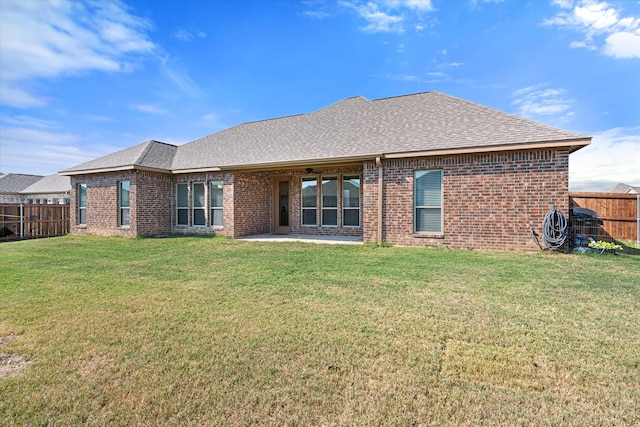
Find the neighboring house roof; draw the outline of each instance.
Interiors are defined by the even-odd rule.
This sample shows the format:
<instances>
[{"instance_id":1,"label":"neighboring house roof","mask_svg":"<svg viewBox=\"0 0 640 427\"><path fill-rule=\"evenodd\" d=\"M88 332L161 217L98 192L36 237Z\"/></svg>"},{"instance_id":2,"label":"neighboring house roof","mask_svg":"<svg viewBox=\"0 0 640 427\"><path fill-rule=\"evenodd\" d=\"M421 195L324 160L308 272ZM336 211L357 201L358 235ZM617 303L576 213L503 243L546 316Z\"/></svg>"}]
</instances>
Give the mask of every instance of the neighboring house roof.
<instances>
[{"instance_id":1,"label":"neighboring house roof","mask_svg":"<svg viewBox=\"0 0 640 427\"><path fill-rule=\"evenodd\" d=\"M70 192L71 188L70 177L54 174L53 175L45 176L26 188L20 191L21 194L50 194L55 193L57 194Z\"/></svg>"},{"instance_id":2,"label":"neighboring house roof","mask_svg":"<svg viewBox=\"0 0 640 427\"><path fill-rule=\"evenodd\" d=\"M176 172L203 170L269 167L298 164L307 164L372 159L379 156L400 157L407 155L435 155L439 154L533 148L545 146L572 146L577 149L589 144L589 137L548 126L437 92L427 92L370 101L362 97L348 98L312 113L298 115L241 124L180 146L164 144L167 148L158 150L152 167L157 168L159 164L169 165L166 169ZM132 157L149 145L158 146L163 143L148 142L60 172L68 175L102 171L119 166L133 168Z\"/></svg>"},{"instance_id":3,"label":"neighboring house roof","mask_svg":"<svg viewBox=\"0 0 640 427\"><path fill-rule=\"evenodd\" d=\"M23 190L36 182L44 177L37 175L16 174L10 173L0 177L0 193L5 194L17 194Z\"/></svg>"},{"instance_id":4,"label":"neighboring house roof","mask_svg":"<svg viewBox=\"0 0 640 427\"><path fill-rule=\"evenodd\" d=\"M640 194L640 186L632 186L627 184L621 183L614 185L604 190L604 192L613 193Z\"/></svg>"}]
</instances>

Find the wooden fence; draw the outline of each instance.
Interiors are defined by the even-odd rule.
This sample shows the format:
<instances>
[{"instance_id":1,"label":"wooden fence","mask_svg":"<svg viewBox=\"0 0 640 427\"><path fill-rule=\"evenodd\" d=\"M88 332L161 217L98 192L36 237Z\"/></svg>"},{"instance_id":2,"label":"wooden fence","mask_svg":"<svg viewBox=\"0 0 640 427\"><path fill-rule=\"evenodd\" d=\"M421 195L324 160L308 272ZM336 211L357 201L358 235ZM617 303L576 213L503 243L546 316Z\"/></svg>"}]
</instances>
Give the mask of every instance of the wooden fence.
<instances>
[{"instance_id":1,"label":"wooden fence","mask_svg":"<svg viewBox=\"0 0 640 427\"><path fill-rule=\"evenodd\" d=\"M0 241L5 240L11 240L59 236L68 234L70 229L70 209L69 205L40 205L0 204Z\"/></svg>"},{"instance_id":2,"label":"wooden fence","mask_svg":"<svg viewBox=\"0 0 640 427\"><path fill-rule=\"evenodd\" d=\"M597 240L622 240L639 242L640 237L638 233L640 211L639 213L640 196L635 194L610 193L570 192L570 208L579 207L590 209L595 211L602 224L598 226L592 221L590 227L593 235L597 230L598 236L591 236Z\"/></svg>"}]
</instances>

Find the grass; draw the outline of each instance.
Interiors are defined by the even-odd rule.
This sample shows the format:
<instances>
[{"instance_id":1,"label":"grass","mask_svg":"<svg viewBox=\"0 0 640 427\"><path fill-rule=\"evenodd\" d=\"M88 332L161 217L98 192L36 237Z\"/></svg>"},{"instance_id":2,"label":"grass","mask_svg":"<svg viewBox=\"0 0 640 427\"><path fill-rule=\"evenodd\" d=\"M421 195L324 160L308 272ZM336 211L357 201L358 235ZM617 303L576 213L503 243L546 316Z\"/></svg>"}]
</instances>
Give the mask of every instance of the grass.
<instances>
[{"instance_id":1,"label":"grass","mask_svg":"<svg viewBox=\"0 0 640 427\"><path fill-rule=\"evenodd\" d=\"M0 244L0 354L22 361L22 372L0 377L0 419L4 425L478 425L640 425L640 258L636 256L487 253L473 251L249 242L218 238L123 239L83 236L57 238Z\"/></svg>"}]
</instances>

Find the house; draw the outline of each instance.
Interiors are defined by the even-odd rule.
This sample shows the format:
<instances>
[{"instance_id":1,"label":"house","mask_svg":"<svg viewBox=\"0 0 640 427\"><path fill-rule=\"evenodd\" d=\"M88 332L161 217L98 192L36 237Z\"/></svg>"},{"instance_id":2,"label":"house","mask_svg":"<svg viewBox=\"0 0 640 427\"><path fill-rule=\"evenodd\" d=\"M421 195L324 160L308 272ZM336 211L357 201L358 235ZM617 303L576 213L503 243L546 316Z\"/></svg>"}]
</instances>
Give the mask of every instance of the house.
<instances>
[{"instance_id":1,"label":"house","mask_svg":"<svg viewBox=\"0 0 640 427\"><path fill-rule=\"evenodd\" d=\"M215 234L234 237L268 233L285 233L309 235L357 236L365 242L386 241L397 245L520 250L537 250L531 238L531 228L540 233L543 218L553 205L566 213L569 207L568 186L568 154L589 144L591 137L557 129L437 92L430 92L373 100L360 97L347 98L315 112L241 124L179 146L152 140L61 171L71 177L72 233L92 233L104 235L145 236L179 234Z\"/></svg>"},{"instance_id":2,"label":"house","mask_svg":"<svg viewBox=\"0 0 640 427\"><path fill-rule=\"evenodd\" d=\"M0 203L7 204L17 204L26 202L25 197L20 192L43 178L43 176L22 174L9 173L0 176Z\"/></svg>"},{"instance_id":3,"label":"house","mask_svg":"<svg viewBox=\"0 0 640 427\"><path fill-rule=\"evenodd\" d=\"M19 192L25 200L25 204L70 204L70 198L71 182L70 177L58 174L54 174L43 177L34 183Z\"/></svg>"},{"instance_id":4,"label":"house","mask_svg":"<svg viewBox=\"0 0 640 427\"><path fill-rule=\"evenodd\" d=\"M604 190L605 193L615 193L636 194L640 194L640 186L634 186L622 183L621 183L614 185Z\"/></svg>"}]
</instances>

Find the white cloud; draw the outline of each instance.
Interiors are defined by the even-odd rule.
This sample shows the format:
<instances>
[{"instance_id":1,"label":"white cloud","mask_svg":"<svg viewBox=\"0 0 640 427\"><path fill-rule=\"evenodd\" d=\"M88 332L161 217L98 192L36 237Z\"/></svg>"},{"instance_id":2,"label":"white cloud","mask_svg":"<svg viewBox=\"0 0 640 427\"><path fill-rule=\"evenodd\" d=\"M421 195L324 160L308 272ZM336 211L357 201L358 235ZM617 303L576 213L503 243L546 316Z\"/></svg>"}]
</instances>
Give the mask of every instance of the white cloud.
<instances>
[{"instance_id":1,"label":"white cloud","mask_svg":"<svg viewBox=\"0 0 640 427\"><path fill-rule=\"evenodd\" d=\"M616 128L597 133L593 137L592 144L570 155L569 173L570 189L574 191L601 191L610 186L619 183L625 183L631 185L640 185L640 135L640 127L633 128Z\"/></svg>"},{"instance_id":2,"label":"white cloud","mask_svg":"<svg viewBox=\"0 0 640 427\"><path fill-rule=\"evenodd\" d=\"M640 17L631 16L621 17L621 11L615 8L604 1L583 0L574 6L573 1L558 1L553 2L564 9L553 17L544 21L543 25L552 27L567 28L582 34L583 40L575 40L570 43L570 48L586 48L590 50L597 50L602 49L603 53L614 58L640 58Z\"/></svg>"},{"instance_id":3,"label":"white cloud","mask_svg":"<svg viewBox=\"0 0 640 427\"><path fill-rule=\"evenodd\" d=\"M33 125L32 120L17 117L15 118L3 118L2 122L13 124L9 126L3 126L2 133L2 142L0 146L0 170L6 173L10 172L31 174L46 175L52 174L69 167L105 155L118 149L104 144L90 144L86 142L95 139L92 135L80 135L56 130L57 124L49 123L45 126L35 124L36 128L22 127Z\"/></svg>"},{"instance_id":4,"label":"white cloud","mask_svg":"<svg viewBox=\"0 0 640 427\"><path fill-rule=\"evenodd\" d=\"M172 37L178 40L185 41L192 41L195 37L202 38L206 38L206 33L202 31L199 31L195 33L195 34L187 30L183 29L178 29L172 33Z\"/></svg>"},{"instance_id":5,"label":"white cloud","mask_svg":"<svg viewBox=\"0 0 640 427\"><path fill-rule=\"evenodd\" d=\"M187 69L181 65L178 59L170 58L168 54L160 61L160 68L161 72L180 88L183 93L191 97L197 97L202 95L203 93L199 86L190 76Z\"/></svg>"},{"instance_id":6,"label":"white cloud","mask_svg":"<svg viewBox=\"0 0 640 427\"><path fill-rule=\"evenodd\" d=\"M627 32L617 32L606 38L605 53L616 58L640 58L640 32L635 34Z\"/></svg>"},{"instance_id":7,"label":"white cloud","mask_svg":"<svg viewBox=\"0 0 640 427\"><path fill-rule=\"evenodd\" d=\"M131 108L135 109L135 110L154 115L160 115L167 114L166 110L160 107L155 104L139 104L137 105L132 105Z\"/></svg>"},{"instance_id":8,"label":"white cloud","mask_svg":"<svg viewBox=\"0 0 640 427\"><path fill-rule=\"evenodd\" d=\"M412 28L418 32L423 31L426 27L422 21L422 17L425 12L429 12L434 10L431 0L389 0L367 1L354 0L348 1L344 0L339 3L345 9L355 11L359 17L366 21L367 25L360 27L362 31L374 33L402 33L408 28Z\"/></svg>"},{"instance_id":9,"label":"white cloud","mask_svg":"<svg viewBox=\"0 0 640 427\"><path fill-rule=\"evenodd\" d=\"M29 82L41 78L51 78L93 71L120 72L130 71L138 56L152 53L157 48L148 38L146 32L152 28L147 20L131 15L124 4L117 0L94 2L87 2L63 0L53 2L2 0L0 18L0 52L2 59L0 70L0 87L3 95L0 100L3 104L21 108L47 105L48 99L34 91Z\"/></svg>"},{"instance_id":10,"label":"white cloud","mask_svg":"<svg viewBox=\"0 0 640 427\"><path fill-rule=\"evenodd\" d=\"M565 118L574 114L570 110L575 100L567 98L565 89L549 88L545 88L546 85L542 84L528 87L514 91L512 95L516 98L512 104L517 107L517 114L524 117L532 119L538 116L547 116L551 115Z\"/></svg>"}]
</instances>

